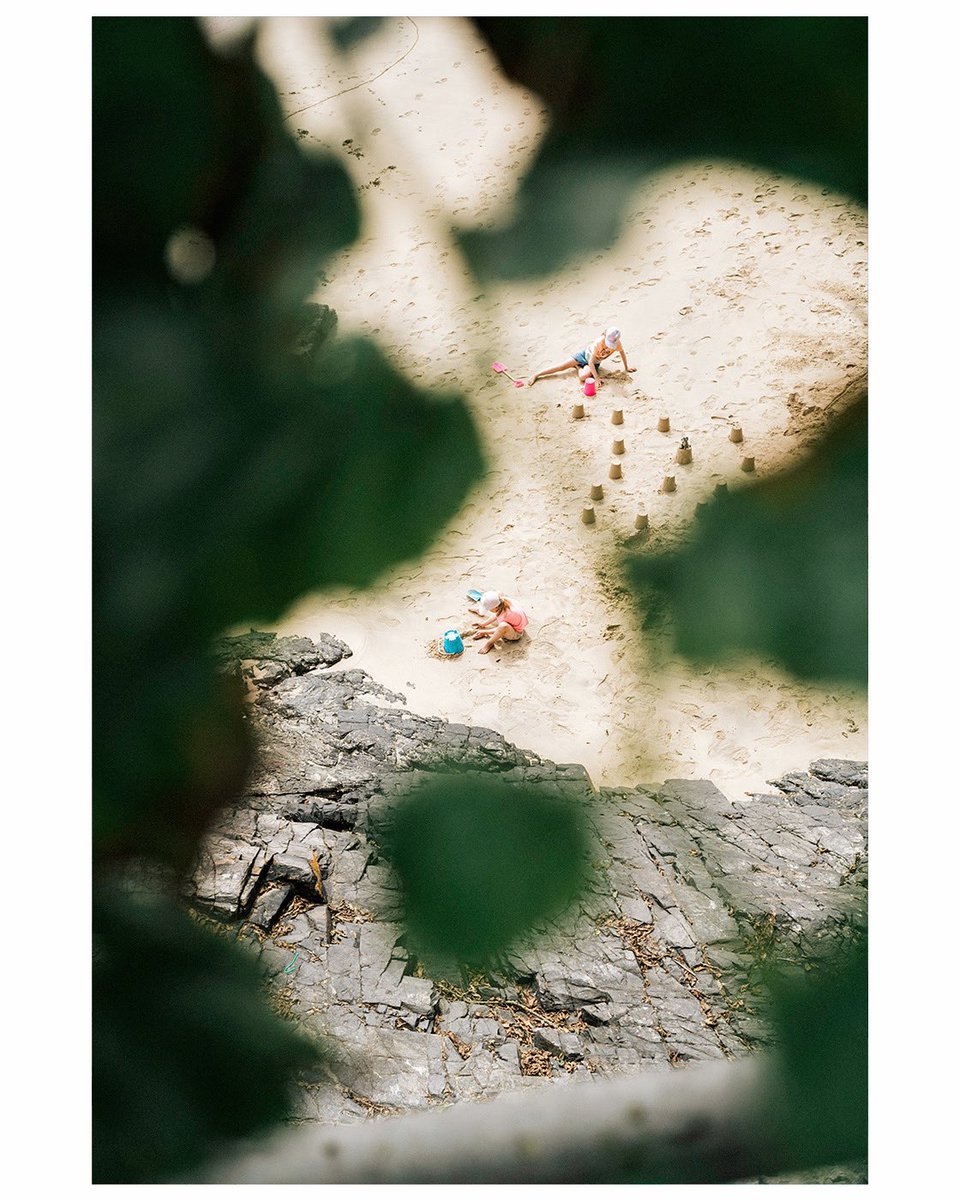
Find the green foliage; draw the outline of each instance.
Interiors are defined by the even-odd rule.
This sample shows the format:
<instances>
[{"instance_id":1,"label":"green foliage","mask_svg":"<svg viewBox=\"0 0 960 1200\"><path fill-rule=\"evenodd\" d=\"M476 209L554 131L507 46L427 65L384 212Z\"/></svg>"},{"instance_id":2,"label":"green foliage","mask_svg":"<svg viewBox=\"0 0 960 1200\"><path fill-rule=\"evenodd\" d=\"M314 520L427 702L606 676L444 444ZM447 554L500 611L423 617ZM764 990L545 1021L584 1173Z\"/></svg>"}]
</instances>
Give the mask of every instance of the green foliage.
<instances>
[{"instance_id":1,"label":"green foliage","mask_svg":"<svg viewBox=\"0 0 960 1200\"><path fill-rule=\"evenodd\" d=\"M549 108L550 126L533 168L523 180L516 218L507 229L464 233L462 243L478 275L513 278L550 274L581 255L613 245L627 195L652 171L689 157L725 158L805 178L865 201L867 184L867 21L861 17L693 17L483 17L474 19L510 77L538 94Z\"/></svg>"},{"instance_id":2,"label":"green foliage","mask_svg":"<svg viewBox=\"0 0 960 1200\"><path fill-rule=\"evenodd\" d=\"M169 900L143 898L106 888L99 890L94 905L93 1038L93 1182L98 1183L144 1183L172 1177L198 1164L214 1144L266 1128L284 1115L289 1101L289 1082L295 1071L316 1064L317 1048L264 1005L260 968L218 935L192 921Z\"/></svg>"},{"instance_id":3,"label":"green foliage","mask_svg":"<svg viewBox=\"0 0 960 1200\"><path fill-rule=\"evenodd\" d=\"M456 962L479 968L490 964L519 937L566 909L583 888L589 867L589 841L584 811L547 787L521 787L485 774L446 774L413 790L377 835L399 879L404 896L406 925L416 954L432 962Z\"/></svg>"},{"instance_id":4,"label":"green foliage","mask_svg":"<svg viewBox=\"0 0 960 1200\"><path fill-rule=\"evenodd\" d=\"M350 17L334 19L331 30L334 42L341 52L349 52L356 45L375 33L382 23L383 17Z\"/></svg>"},{"instance_id":5,"label":"green foliage","mask_svg":"<svg viewBox=\"0 0 960 1200\"><path fill-rule=\"evenodd\" d=\"M549 156L544 153L524 179L517 198L517 218L508 227L491 230L461 230L458 241L478 280L494 278L513 280L553 274L568 265L572 258L612 246L619 235L625 206L641 180L643 168L638 164L624 165L616 160L584 166L561 153Z\"/></svg>"},{"instance_id":6,"label":"green foliage","mask_svg":"<svg viewBox=\"0 0 960 1200\"><path fill-rule=\"evenodd\" d=\"M405 381L375 347L361 340L334 343L335 313L305 301L327 258L357 235L359 213L348 177L336 161L306 158L283 124L275 95L254 65L249 45L229 59L214 54L188 19L101 19L94 21L94 220L95 848L102 857L145 851L185 866L208 811L229 799L245 764L239 717L205 657L209 640L231 624L273 622L303 592L325 585L368 585L390 565L421 552L458 507L482 468L478 438L462 400L452 395L427 397ZM164 257L171 234L196 229L214 246L214 264L206 277L189 286L170 276Z\"/></svg>"},{"instance_id":7,"label":"green foliage","mask_svg":"<svg viewBox=\"0 0 960 1200\"><path fill-rule=\"evenodd\" d=\"M782 1160L806 1164L838 1163L866 1158L868 1115L868 965L865 945L860 944L819 964L816 973L801 980L774 977L768 982L772 996L777 1051L782 1063L786 1087Z\"/></svg>"},{"instance_id":8,"label":"green foliage","mask_svg":"<svg viewBox=\"0 0 960 1200\"><path fill-rule=\"evenodd\" d=\"M771 478L712 500L683 551L654 557L633 553L628 560L627 571L649 605L648 586L659 594L663 604L652 610L671 617L676 651L697 662L714 662L737 653L769 654L802 679L867 681L867 423L865 402L843 416L803 461Z\"/></svg>"},{"instance_id":9,"label":"green foliage","mask_svg":"<svg viewBox=\"0 0 960 1200\"><path fill-rule=\"evenodd\" d=\"M377 348L362 340L335 342L336 315L310 298L330 257L354 240L360 211L348 175L335 160L306 156L284 123L274 90L255 65L250 42L227 58L213 52L191 18L96 18L93 23L94 749L94 852L98 866L143 856L186 870L212 812L237 795L250 759L238 685L220 676L208 650L211 639L233 624L273 622L298 596L326 584L367 585L394 563L421 552L459 506L483 468L479 440L460 396L430 396L412 387ZM299 1044L267 1012L236 950L207 937L169 907L126 912L103 901L94 908L99 961L95 991L96 1167L100 1180L153 1180L198 1158L216 1137L240 1135L282 1114ZM177 266L176 246L186 247L188 272Z\"/></svg>"},{"instance_id":10,"label":"green foliage","mask_svg":"<svg viewBox=\"0 0 960 1200\"><path fill-rule=\"evenodd\" d=\"M550 111L550 126L534 166L522 182L514 221L506 228L461 233L461 244L478 276L514 279L553 273L583 255L615 244L626 201L648 174L685 158L730 159L772 172L796 175L865 202L867 191L867 24L865 18L546 18L482 17L474 20L512 78L540 95ZM867 681L867 421L865 400L790 471L713 500L680 553L654 557L631 551L624 562L647 628L670 628L676 651L697 662L712 663L739 654L768 654L803 679ZM789 1073L784 1144L774 1148L772 1162L804 1166L866 1156L866 970L862 954L797 990L778 984L775 1023Z\"/></svg>"},{"instance_id":11,"label":"green foliage","mask_svg":"<svg viewBox=\"0 0 960 1200\"><path fill-rule=\"evenodd\" d=\"M420 394L368 342L335 342L336 314L308 302L333 255L357 237L360 213L348 176L333 159L308 158L293 138L248 43L226 58L210 51L195 20L172 18L96 18L93 23L94 733L94 851L99 862L144 854L184 869L210 813L238 792L250 756L236 685L218 676L207 646L226 626L274 621L304 591L326 585L366 586L390 565L421 552L458 507L483 469L479 442L461 399ZM547 271L615 238L624 201L647 170L691 154L728 155L865 196L865 21L857 19L478 19L511 74L543 95L555 122L522 194L519 219L509 231L475 234L465 244L478 273L526 274ZM195 1164L218 1139L240 1136L283 1114L288 1079L312 1052L258 1002L258 973L238 952L160 900L151 905L99 892L95 902L94 1069L95 1176L98 1182L157 1181ZM673 610L680 651L700 655L760 648L803 674L862 678L865 671L865 441L862 431L790 475L735 496L702 523L699 546L669 561L633 564L634 578ZM584 884L589 856L584 815L547 790L515 788L486 776L440 778L399 809L384 838L406 896L411 937L420 951L480 966L570 902ZM178 233L212 248L210 264L189 282L167 266L168 247ZM821 1044L852 1036L850 991L813 1021ZM354 22L335 33L345 49L371 30ZM802 1112L822 1085L796 1073ZM714 586L737 580L732 599Z\"/></svg>"}]
</instances>

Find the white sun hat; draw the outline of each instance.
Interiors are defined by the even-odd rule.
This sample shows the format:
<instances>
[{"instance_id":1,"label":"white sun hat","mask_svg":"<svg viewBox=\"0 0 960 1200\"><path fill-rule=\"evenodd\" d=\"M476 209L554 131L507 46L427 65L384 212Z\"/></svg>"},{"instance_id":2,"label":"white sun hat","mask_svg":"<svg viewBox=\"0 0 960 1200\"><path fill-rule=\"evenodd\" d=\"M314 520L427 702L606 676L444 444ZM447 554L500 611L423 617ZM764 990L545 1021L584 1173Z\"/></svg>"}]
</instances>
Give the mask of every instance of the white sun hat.
<instances>
[{"instance_id":1,"label":"white sun hat","mask_svg":"<svg viewBox=\"0 0 960 1200\"><path fill-rule=\"evenodd\" d=\"M621 332L617 327L609 327L605 334L605 343L611 349L616 348L620 340Z\"/></svg>"},{"instance_id":2,"label":"white sun hat","mask_svg":"<svg viewBox=\"0 0 960 1200\"><path fill-rule=\"evenodd\" d=\"M494 612L500 604L500 594L495 591L487 591L482 594L478 606L484 613L489 614Z\"/></svg>"}]
</instances>

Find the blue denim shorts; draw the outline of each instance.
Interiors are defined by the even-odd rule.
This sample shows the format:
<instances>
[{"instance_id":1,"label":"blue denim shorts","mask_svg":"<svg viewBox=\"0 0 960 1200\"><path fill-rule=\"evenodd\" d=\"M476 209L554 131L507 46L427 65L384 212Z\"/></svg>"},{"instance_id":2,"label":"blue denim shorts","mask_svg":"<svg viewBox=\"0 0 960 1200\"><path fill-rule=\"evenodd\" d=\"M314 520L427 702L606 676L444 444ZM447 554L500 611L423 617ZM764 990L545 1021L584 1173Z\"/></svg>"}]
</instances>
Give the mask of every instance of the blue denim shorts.
<instances>
[{"instance_id":1,"label":"blue denim shorts","mask_svg":"<svg viewBox=\"0 0 960 1200\"><path fill-rule=\"evenodd\" d=\"M573 356L574 360L581 369L587 366L589 362L589 356L586 351L582 350L577 352Z\"/></svg>"}]
</instances>

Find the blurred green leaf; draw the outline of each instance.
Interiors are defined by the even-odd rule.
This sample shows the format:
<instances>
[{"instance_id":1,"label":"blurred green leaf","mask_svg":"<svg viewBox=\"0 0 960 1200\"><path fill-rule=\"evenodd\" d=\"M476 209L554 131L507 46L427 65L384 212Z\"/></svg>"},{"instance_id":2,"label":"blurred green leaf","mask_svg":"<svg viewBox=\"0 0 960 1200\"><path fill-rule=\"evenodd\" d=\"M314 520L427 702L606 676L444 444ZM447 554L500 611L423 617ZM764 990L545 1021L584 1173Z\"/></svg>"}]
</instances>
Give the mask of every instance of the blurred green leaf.
<instances>
[{"instance_id":1,"label":"blurred green leaf","mask_svg":"<svg viewBox=\"0 0 960 1200\"><path fill-rule=\"evenodd\" d=\"M183 866L202 822L237 787L246 764L238 700L228 700L206 655L209 640L233 624L275 622L297 597L320 586L367 586L394 563L421 552L459 507L483 469L479 440L461 396L424 394L406 381L373 344L333 341L337 314L307 299L327 259L358 233L359 213L352 183L337 161L307 157L285 127L275 94L254 63L250 43L227 57L212 52L191 20L98 18L94 22L94 445L95 847L100 856L148 851ZM185 281L168 267L167 248L180 237L184 246L202 245L207 273Z\"/></svg>"},{"instance_id":2,"label":"blurred green leaf","mask_svg":"<svg viewBox=\"0 0 960 1200\"><path fill-rule=\"evenodd\" d=\"M376 834L398 877L404 894L406 924L416 953L428 960L483 966L489 964L517 938L563 910L580 894L589 870L589 839L583 809L548 788L525 787L482 774L450 773L417 787L393 812L387 825Z\"/></svg>"},{"instance_id":3,"label":"blurred green leaf","mask_svg":"<svg viewBox=\"0 0 960 1200\"><path fill-rule=\"evenodd\" d=\"M334 43L342 53L351 51L358 44L374 34L379 28L383 21L383 17L350 17L346 18L333 18L331 30Z\"/></svg>"},{"instance_id":4,"label":"blurred green leaf","mask_svg":"<svg viewBox=\"0 0 960 1200\"><path fill-rule=\"evenodd\" d=\"M196 1165L223 1142L265 1129L288 1113L292 1096L289 1081L296 1071L317 1063L317 1048L263 1004L261 968L222 937L195 923L170 901L101 888L94 899L93 1044L93 1183L145 1183L162 1181Z\"/></svg>"},{"instance_id":5,"label":"blurred green leaf","mask_svg":"<svg viewBox=\"0 0 960 1200\"><path fill-rule=\"evenodd\" d=\"M121 354L127 322L100 332L100 350L109 340L117 346L112 371L98 377L95 521L96 754L99 833L119 834L127 817L139 838L144 814L156 806L178 829L170 799L198 782L191 727L208 728L214 683L205 656L206 642L231 624L273 622L302 592L324 585L367 586L390 565L421 552L463 501L481 466L480 444L464 404L450 395L428 401L396 373L373 344L358 342L334 345L324 381L315 382L316 365L289 363L285 385L271 392L262 374L219 362L197 329L158 313L150 337L166 337L167 354L150 375L151 390L144 404L127 402L143 393L142 365ZM178 334L188 369L176 362Z\"/></svg>"},{"instance_id":6,"label":"blurred green leaf","mask_svg":"<svg viewBox=\"0 0 960 1200\"><path fill-rule=\"evenodd\" d=\"M204 228L204 182L229 171L229 165L221 159L225 116L234 105L239 117L240 95L222 92L216 64L195 22L181 19L93 17L92 87L94 279L109 271L132 276L144 271L162 271L162 252L169 233L188 220ZM256 104L251 105L249 138L254 142L264 129ZM238 121L232 142L235 147L240 139Z\"/></svg>"},{"instance_id":7,"label":"blurred green leaf","mask_svg":"<svg viewBox=\"0 0 960 1200\"><path fill-rule=\"evenodd\" d=\"M147 852L183 871L189 865L199 839L214 813L240 792L250 763L252 749L242 710L242 690L238 679L216 673L213 663L199 653L171 653L151 659L151 646L144 644L142 660L126 659L113 648L102 652L95 667L97 694L93 746L94 753L93 834L95 857L109 860Z\"/></svg>"},{"instance_id":8,"label":"blurred green leaf","mask_svg":"<svg viewBox=\"0 0 960 1200\"><path fill-rule=\"evenodd\" d=\"M212 639L234 624L272 622L302 593L326 584L367 585L392 564L422 551L459 506L483 469L479 439L461 397L420 392L369 342L335 342L336 314L312 298L328 259L357 235L360 211L350 177L335 160L308 157L290 135L273 88L255 65L251 40L227 56L211 51L194 19L95 18L93 25L94 747L94 853L98 863L149 858L186 870L212 812L238 795L251 753L237 681L221 676L208 650ZM256 971L232 949L164 902L145 906L104 894L95 901L95 1171L98 1182L155 1180L184 1170L210 1151L212 1142L267 1126L285 1112L287 1082L313 1051L265 1009Z\"/></svg>"},{"instance_id":9,"label":"blurred green leaf","mask_svg":"<svg viewBox=\"0 0 960 1200\"><path fill-rule=\"evenodd\" d=\"M516 218L508 228L465 233L461 243L479 277L543 275L582 255L613 245L630 179L635 189L647 174L683 158L723 158L814 181L865 202L867 187L867 21L861 17L482 17L473 19L510 77L543 98L551 121L535 163L522 182Z\"/></svg>"},{"instance_id":10,"label":"blurred green leaf","mask_svg":"<svg viewBox=\"0 0 960 1200\"><path fill-rule=\"evenodd\" d=\"M681 552L652 557L639 552L629 556L626 569L636 586L658 591L670 617L675 650L695 662L714 662L739 653L771 655L801 679L867 681L867 419L865 401L841 416L820 443L798 464L761 482L713 499Z\"/></svg>"},{"instance_id":11,"label":"blurred green leaf","mask_svg":"<svg viewBox=\"0 0 960 1200\"><path fill-rule=\"evenodd\" d=\"M475 228L458 232L458 241L478 279L521 279L533 276L545 277L561 270L572 258L611 247L617 239L626 205L638 184L638 164L615 161L582 165L565 154L542 156L520 186L515 220L507 227L490 231Z\"/></svg>"},{"instance_id":12,"label":"blurred green leaf","mask_svg":"<svg viewBox=\"0 0 960 1200\"><path fill-rule=\"evenodd\" d=\"M868 1106L868 962L865 944L861 943L851 949L839 952L817 965L816 971L804 979L775 977L767 982L773 999L772 1016L776 1032L776 1043L786 1085L784 1160L813 1164L839 1163L867 1158Z\"/></svg>"},{"instance_id":13,"label":"blurred green leaf","mask_svg":"<svg viewBox=\"0 0 960 1200\"><path fill-rule=\"evenodd\" d=\"M335 342L336 313L308 303L333 255L357 237L360 214L351 180L336 160L308 157L290 135L273 88L255 64L251 39L226 56L212 51L191 18L93 19L94 249L94 848L98 858L148 855L183 868L211 811L237 793L250 756L236 683L219 677L207 649L211 638L232 624L274 621L303 591L325 585L365 586L392 564L422 551L467 495L483 468L479 440L460 397L419 393L369 342ZM545 96L557 115L512 229L470 240L471 261L502 273L544 270L615 238L623 201L642 173L683 154L731 155L865 195L865 23L861 19L696 21L480 18L501 54L516 57L516 75ZM98 1182L156 1181L190 1168L215 1142L259 1129L285 1112L286 1082L315 1053L259 1003L257 969L170 904L99 892L95 900L94 1043L95 1176ZM803 673L865 674L865 434L793 474L732 497L701 523L703 562L690 551L634 570L673 609L680 641L690 654L766 648ZM588 875L585 815L558 795L461 773L421 787L396 813L383 839L403 885L414 950L481 967L570 903ZM797 1075L800 1109L823 1086ZM747 563L750 540L763 549L759 568ZM810 1052L808 1022L792 1058ZM858 1145L857 1126L835 1144ZM820 1038L833 1018L813 1019ZM858 1084L839 1092L856 1101Z\"/></svg>"}]
</instances>

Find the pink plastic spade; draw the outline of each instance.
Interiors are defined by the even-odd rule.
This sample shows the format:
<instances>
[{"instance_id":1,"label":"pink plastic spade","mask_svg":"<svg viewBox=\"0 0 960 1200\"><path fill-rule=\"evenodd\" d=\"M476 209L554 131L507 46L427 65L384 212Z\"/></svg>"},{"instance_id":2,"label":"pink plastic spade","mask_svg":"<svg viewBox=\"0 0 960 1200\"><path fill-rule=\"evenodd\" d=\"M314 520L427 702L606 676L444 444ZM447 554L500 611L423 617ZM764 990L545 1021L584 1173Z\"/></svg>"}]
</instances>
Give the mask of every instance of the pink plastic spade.
<instances>
[{"instance_id":1,"label":"pink plastic spade","mask_svg":"<svg viewBox=\"0 0 960 1200\"><path fill-rule=\"evenodd\" d=\"M504 374L513 382L515 387L524 387L524 381L515 379L507 370L504 364L495 361L492 365L492 369L499 374Z\"/></svg>"}]
</instances>

